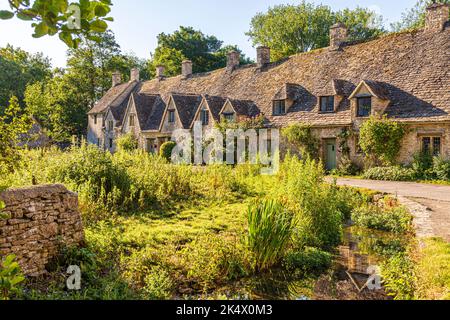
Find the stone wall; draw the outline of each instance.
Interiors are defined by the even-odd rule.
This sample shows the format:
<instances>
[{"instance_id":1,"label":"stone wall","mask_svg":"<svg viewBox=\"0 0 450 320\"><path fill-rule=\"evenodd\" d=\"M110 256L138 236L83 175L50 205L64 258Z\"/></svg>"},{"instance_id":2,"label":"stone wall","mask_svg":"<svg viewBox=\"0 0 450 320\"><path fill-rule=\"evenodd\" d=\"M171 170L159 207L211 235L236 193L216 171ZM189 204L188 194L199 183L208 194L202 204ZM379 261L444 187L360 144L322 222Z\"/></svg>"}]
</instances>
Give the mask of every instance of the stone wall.
<instances>
[{"instance_id":1,"label":"stone wall","mask_svg":"<svg viewBox=\"0 0 450 320\"><path fill-rule=\"evenodd\" d=\"M80 214L78 210L78 195L71 192L61 185L45 185L30 188L9 190L0 194L0 199L7 205L2 213L6 213L9 217L0 221L0 256L15 254L24 273L33 277L44 273L46 264L57 254L59 246L80 244L84 238L83 228Z\"/></svg>"}]
</instances>

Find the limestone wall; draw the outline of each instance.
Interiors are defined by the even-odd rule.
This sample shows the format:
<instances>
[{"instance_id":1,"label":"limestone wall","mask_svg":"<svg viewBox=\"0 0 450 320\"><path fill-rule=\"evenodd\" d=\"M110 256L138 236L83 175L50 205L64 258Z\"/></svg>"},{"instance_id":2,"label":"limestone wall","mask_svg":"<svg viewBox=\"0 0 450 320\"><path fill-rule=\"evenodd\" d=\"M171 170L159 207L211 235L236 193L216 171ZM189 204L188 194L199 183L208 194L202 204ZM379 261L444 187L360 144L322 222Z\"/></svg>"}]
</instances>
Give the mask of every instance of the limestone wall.
<instances>
[{"instance_id":1,"label":"limestone wall","mask_svg":"<svg viewBox=\"0 0 450 320\"><path fill-rule=\"evenodd\" d=\"M7 205L3 211L10 217L6 219L0 219L0 257L9 254L15 254L20 265L25 275L36 276L45 272L45 266L57 252L60 246L78 244L82 242L84 238L83 228L80 214L78 210L78 195L71 192L61 185L45 185L30 188L10 190L0 193L0 199Z\"/></svg>"}]
</instances>

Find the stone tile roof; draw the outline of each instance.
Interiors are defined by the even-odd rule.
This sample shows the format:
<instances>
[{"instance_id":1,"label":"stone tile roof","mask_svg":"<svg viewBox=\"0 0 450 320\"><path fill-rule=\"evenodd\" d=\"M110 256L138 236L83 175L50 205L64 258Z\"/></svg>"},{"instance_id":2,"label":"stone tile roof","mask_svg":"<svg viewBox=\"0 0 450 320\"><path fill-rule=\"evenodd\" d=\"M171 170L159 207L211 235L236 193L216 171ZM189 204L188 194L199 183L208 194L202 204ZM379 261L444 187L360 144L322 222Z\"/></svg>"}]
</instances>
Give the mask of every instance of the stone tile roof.
<instances>
[{"instance_id":1,"label":"stone tile roof","mask_svg":"<svg viewBox=\"0 0 450 320\"><path fill-rule=\"evenodd\" d=\"M122 107L125 103L125 109L120 108L116 112L112 112L117 121L116 115L123 117L126 109L131 92L133 91L138 84L138 82L134 81L121 84L111 88L106 93L94 106L87 114L103 113L110 107Z\"/></svg>"},{"instance_id":2,"label":"stone tile roof","mask_svg":"<svg viewBox=\"0 0 450 320\"><path fill-rule=\"evenodd\" d=\"M405 121L419 122L450 121L450 28L447 22L447 27L441 32L428 32L421 30L388 35L368 42L343 44L339 50L325 48L306 53L295 55L259 69L256 64L238 67L232 72L222 69L200 74L194 74L187 78L180 76L170 78L156 79L143 83L140 92L147 94L159 94L166 103L173 92L184 126L188 128L201 100L201 95L225 98L235 101L247 101L255 105L265 116L272 125L281 126L296 122L307 122L316 126L333 126L350 125L352 121L348 97L363 80L377 96L388 98L390 103L386 110L388 115ZM318 99L322 95L335 95L340 95L344 98L335 113L320 113ZM285 116L272 116L272 103L275 98L290 98L295 101ZM106 105L105 101L112 100L110 92L101 102L101 106ZM96 106L95 110L102 109Z\"/></svg>"},{"instance_id":3,"label":"stone tile roof","mask_svg":"<svg viewBox=\"0 0 450 320\"><path fill-rule=\"evenodd\" d=\"M238 116L243 116L251 118L255 118L257 116L261 113L259 109L256 105L254 101L248 100L229 99L230 102L236 112Z\"/></svg>"},{"instance_id":4,"label":"stone tile roof","mask_svg":"<svg viewBox=\"0 0 450 320\"><path fill-rule=\"evenodd\" d=\"M203 99L201 95L183 94L170 94L175 104L182 124L184 129L189 129L194 119L196 113Z\"/></svg>"},{"instance_id":5,"label":"stone tile roof","mask_svg":"<svg viewBox=\"0 0 450 320\"><path fill-rule=\"evenodd\" d=\"M132 98L134 102L141 130L146 131L156 131L159 129L166 106L160 95L147 94L143 93L132 93Z\"/></svg>"},{"instance_id":6,"label":"stone tile roof","mask_svg":"<svg viewBox=\"0 0 450 320\"><path fill-rule=\"evenodd\" d=\"M220 122L220 113L227 99L223 97L206 95L204 97L209 107L213 117L216 122Z\"/></svg>"}]
</instances>

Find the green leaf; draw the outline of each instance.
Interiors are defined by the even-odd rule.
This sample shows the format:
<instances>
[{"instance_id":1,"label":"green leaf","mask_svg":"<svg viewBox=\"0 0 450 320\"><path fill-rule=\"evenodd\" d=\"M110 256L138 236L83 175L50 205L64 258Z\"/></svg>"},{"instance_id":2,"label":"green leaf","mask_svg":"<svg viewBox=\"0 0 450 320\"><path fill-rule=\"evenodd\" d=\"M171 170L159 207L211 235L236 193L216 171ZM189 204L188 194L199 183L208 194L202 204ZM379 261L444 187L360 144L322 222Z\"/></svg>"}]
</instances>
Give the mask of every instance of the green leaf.
<instances>
[{"instance_id":1,"label":"green leaf","mask_svg":"<svg viewBox=\"0 0 450 320\"><path fill-rule=\"evenodd\" d=\"M42 22L35 26L35 32L32 37L39 38L48 34L49 29L46 23Z\"/></svg>"},{"instance_id":2,"label":"green leaf","mask_svg":"<svg viewBox=\"0 0 450 320\"><path fill-rule=\"evenodd\" d=\"M0 19L5 20L6 20L10 19L14 17L14 13L9 11L4 10L0 10Z\"/></svg>"},{"instance_id":3,"label":"green leaf","mask_svg":"<svg viewBox=\"0 0 450 320\"><path fill-rule=\"evenodd\" d=\"M101 33L106 31L108 27L107 23L101 20L96 20L90 24L90 30L92 31Z\"/></svg>"},{"instance_id":4,"label":"green leaf","mask_svg":"<svg viewBox=\"0 0 450 320\"><path fill-rule=\"evenodd\" d=\"M74 47L74 43L71 34L68 32L61 32L59 35L60 40L62 40L68 47L72 48Z\"/></svg>"}]
</instances>

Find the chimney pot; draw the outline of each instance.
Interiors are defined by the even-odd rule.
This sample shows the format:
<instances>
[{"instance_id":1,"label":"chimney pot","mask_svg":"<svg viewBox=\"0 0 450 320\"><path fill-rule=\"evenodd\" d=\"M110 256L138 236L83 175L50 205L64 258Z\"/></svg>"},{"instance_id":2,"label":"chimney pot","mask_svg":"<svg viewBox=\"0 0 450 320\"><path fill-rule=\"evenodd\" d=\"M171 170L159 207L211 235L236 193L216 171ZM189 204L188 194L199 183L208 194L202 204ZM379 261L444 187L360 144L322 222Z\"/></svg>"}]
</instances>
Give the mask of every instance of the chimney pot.
<instances>
[{"instance_id":1,"label":"chimney pot","mask_svg":"<svg viewBox=\"0 0 450 320\"><path fill-rule=\"evenodd\" d=\"M227 54L227 71L232 71L237 67L240 65L240 53L236 51L233 51Z\"/></svg>"},{"instance_id":2,"label":"chimney pot","mask_svg":"<svg viewBox=\"0 0 450 320\"><path fill-rule=\"evenodd\" d=\"M339 49L342 44L347 40L347 31L348 33L346 26L342 23L338 23L331 26L330 31L330 47L335 50L335 49Z\"/></svg>"},{"instance_id":3,"label":"chimney pot","mask_svg":"<svg viewBox=\"0 0 450 320\"><path fill-rule=\"evenodd\" d=\"M137 68L133 68L132 70L131 68L130 76L130 80L131 82L135 81L139 82L140 78L140 70Z\"/></svg>"},{"instance_id":4,"label":"chimney pot","mask_svg":"<svg viewBox=\"0 0 450 320\"><path fill-rule=\"evenodd\" d=\"M117 71L112 74L112 87L114 87L120 84L121 84L122 80L122 77L120 72Z\"/></svg>"},{"instance_id":5,"label":"chimney pot","mask_svg":"<svg viewBox=\"0 0 450 320\"><path fill-rule=\"evenodd\" d=\"M447 21L448 21L449 17L450 8L450 4L438 3L434 3L427 7L426 14L425 30L432 32L439 32L443 30Z\"/></svg>"},{"instance_id":6,"label":"chimney pot","mask_svg":"<svg viewBox=\"0 0 450 320\"><path fill-rule=\"evenodd\" d=\"M160 79L164 78L165 67L161 65L160 65L156 67L156 76L159 80Z\"/></svg>"},{"instance_id":7,"label":"chimney pot","mask_svg":"<svg viewBox=\"0 0 450 320\"><path fill-rule=\"evenodd\" d=\"M259 68L263 67L268 64L269 64L271 60L270 55L270 48L265 46L262 46L257 48L257 64Z\"/></svg>"},{"instance_id":8,"label":"chimney pot","mask_svg":"<svg viewBox=\"0 0 450 320\"><path fill-rule=\"evenodd\" d=\"M188 60L186 60L182 62L182 76L185 78L189 77L193 72L193 65L192 61Z\"/></svg>"}]
</instances>

